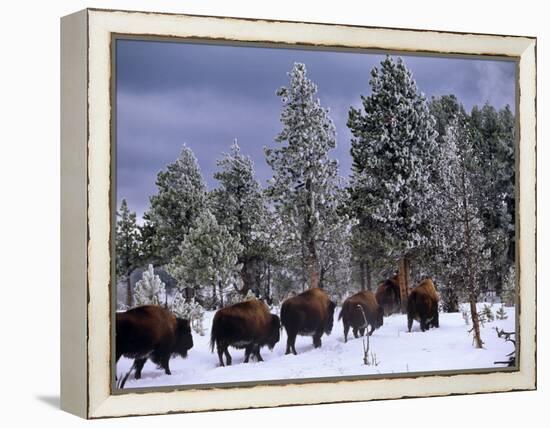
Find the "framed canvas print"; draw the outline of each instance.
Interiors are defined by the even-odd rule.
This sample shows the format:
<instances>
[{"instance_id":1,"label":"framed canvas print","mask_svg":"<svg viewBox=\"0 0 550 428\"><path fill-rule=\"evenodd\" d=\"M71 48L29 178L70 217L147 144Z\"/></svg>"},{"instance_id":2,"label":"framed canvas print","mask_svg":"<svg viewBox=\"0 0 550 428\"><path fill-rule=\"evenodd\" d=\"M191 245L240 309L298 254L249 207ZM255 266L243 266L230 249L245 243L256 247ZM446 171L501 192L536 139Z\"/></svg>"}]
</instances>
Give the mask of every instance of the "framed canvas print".
<instances>
[{"instance_id":1,"label":"framed canvas print","mask_svg":"<svg viewBox=\"0 0 550 428\"><path fill-rule=\"evenodd\" d=\"M62 300L61 404L66 411L88 418L526 390L536 388L536 39L532 37L460 33L89 9L62 18L61 248Z\"/></svg>"}]
</instances>

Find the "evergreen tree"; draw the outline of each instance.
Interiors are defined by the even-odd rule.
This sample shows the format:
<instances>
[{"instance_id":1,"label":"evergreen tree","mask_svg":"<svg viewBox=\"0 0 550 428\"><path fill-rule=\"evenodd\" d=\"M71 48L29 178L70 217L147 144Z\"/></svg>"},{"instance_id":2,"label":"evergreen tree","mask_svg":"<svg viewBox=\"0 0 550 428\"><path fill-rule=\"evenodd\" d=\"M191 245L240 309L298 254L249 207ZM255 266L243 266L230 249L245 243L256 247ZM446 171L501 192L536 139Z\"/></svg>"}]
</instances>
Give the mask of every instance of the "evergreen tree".
<instances>
[{"instance_id":1,"label":"evergreen tree","mask_svg":"<svg viewBox=\"0 0 550 428\"><path fill-rule=\"evenodd\" d=\"M389 56L380 63L380 68L374 67L371 73L370 85L372 92L368 97L362 96L362 110L350 107L348 125L353 135L351 153L353 160L352 186L350 190L356 216L360 226L366 228L363 235L375 230L382 235L378 248L387 248L390 256L400 261L399 278L401 293L402 311L406 308L409 271L409 263L415 253L422 249L429 239L432 210L428 209L433 202L434 192L431 180L434 170L437 150L435 125L424 96L418 90L412 75L400 57L396 60Z\"/></svg>"},{"instance_id":2,"label":"evergreen tree","mask_svg":"<svg viewBox=\"0 0 550 428\"><path fill-rule=\"evenodd\" d=\"M482 280L484 289L501 290L505 275L511 265L515 263L515 198L514 194L515 184L514 132L515 126L515 120L509 106L499 112L489 104L485 104L481 109L474 107L471 113L470 121L473 145L481 164L479 180L476 184L478 188L480 215L483 222L483 232L486 237L487 250L491 252L492 262L492 267L487 271Z\"/></svg>"},{"instance_id":3,"label":"evergreen tree","mask_svg":"<svg viewBox=\"0 0 550 428\"><path fill-rule=\"evenodd\" d=\"M206 335L206 330L204 326L204 316L205 312L203 307L194 298L188 299L185 298L182 293L178 292L171 303L171 310L177 317L189 320L192 329L198 334L202 336Z\"/></svg>"},{"instance_id":4,"label":"evergreen tree","mask_svg":"<svg viewBox=\"0 0 550 428\"><path fill-rule=\"evenodd\" d=\"M132 307L132 290L130 276L133 270L138 266L140 259L139 242L140 236L138 227L136 221L136 213L130 211L127 204L126 199L122 199L119 210L117 212L116 237L115 241L116 249L116 272L118 280L126 279L126 306Z\"/></svg>"},{"instance_id":5,"label":"evergreen tree","mask_svg":"<svg viewBox=\"0 0 550 428\"><path fill-rule=\"evenodd\" d=\"M161 305L166 297L166 292L165 285L162 281L159 276L154 273L153 265L149 264L147 270L143 272L142 277L135 285L135 305L147 305L151 304L156 305Z\"/></svg>"},{"instance_id":6,"label":"evergreen tree","mask_svg":"<svg viewBox=\"0 0 550 428\"><path fill-rule=\"evenodd\" d=\"M283 128L275 140L283 145L273 149L266 148L266 161L273 168L274 175L270 182L268 193L289 234L296 243L296 253L302 252L304 266L307 273L307 283L310 288L318 287L320 278L319 253L320 241L324 239L322 228L328 214L337 208L336 192L339 184L337 162L329 157L329 151L337 146L334 124L316 96L317 86L306 76L306 66L297 62L289 74L290 86L279 89L277 93L284 103L281 115Z\"/></svg>"},{"instance_id":7,"label":"evergreen tree","mask_svg":"<svg viewBox=\"0 0 550 428\"><path fill-rule=\"evenodd\" d=\"M436 141L439 144L444 144L444 139L446 134L447 128L453 120L457 120L467 121L467 116L464 107L458 100L455 95L451 94L449 95L445 95L438 97L432 97L429 103L429 109L431 114L435 120L434 128L437 132Z\"/></svg>"},{"instance_id":8,"label":"evergreen tree","mask_svg":"<svg viewBox=\"0 0 550 428\"><path fill-rule=\"evenodd\" d=\"M211 296L211 307L223 306L223 291L238 269L237 262L238 254L243 250L237 238L233 237L225 226L217 224L215 216L206 208L197 219L182 243L177 254L167 268L168 272L177 280L179 289L188 288L199 290L204 286L210 286L212 291Z\"/></svg>"},{"instance_id":9,"label":"evergreen tree","mask_svg":"<svg viewBox=\"0 0 550 428\"><path fill-rule=\"evenodd\" d=\"M262 224L267 211L262 190L255 177L253 163L250 157L242 155L236 141L232 144L230 152L217 162L218 170L213 177L220 182L220 187L212 191L210 195L211 204L219 224L225 226L230 234L239 241L242 249L238 255L238 262L241 267L240 274L243 285L241 292L246 295L247 291L252 289L259 293L258 273L267 254L268 237Z\"/></svg>"},{"instance_id":10,"label":"evergreen tree","mask_svg":"<svg viewBox=\"0 0 550 428\"><path fill-rule=\"evenodd\" d=\"M501 136L500 155L505 171L501 171L501 188L506 206L508 224L506 229L508 236L508 241L509 245L507 254L508 266L514 266L515 264L515 185L515 143L516 139L515 128L516 123L515 116L511 110L510 106L506 105L503 109L499 111L500 131Z\"/></svg>"},{"instance_id":11,"label":"evergreen tree","mask_svg":"<svg viewBox=\"0 0 550 428\"><path fill-rule=\"evenodd\" d=\"M178 159L173 163L167 165L166 169L158 173L156 184L158 188L158 193L150 198L151 205L149 210L144 216L146 226L150 232L148 246L154 264L167 264L178 252L179 247L196 219L205 207L206 201L206 187L198 163L191 149L184 145Z\"/></svg>"},{"instance_id":12,"label":"evergreen tree","mask_svg":"<svg viewBox=\"0 0 550 428\"><path fill-rule=\"evenodd\" d=\"M481 348L483 344L480 334L480 320L476 305L480 290L480 281L490 264L490 253L486 250L485 237L478 207L478 190L475 185L478 181L477 175L480 170L479 160L476 156L468 128L456 118L449 124L440 152L439 167L446 172L444 179L438 188L437 204L430 207L438 214L433 225L435 238L434 243L438 251L437 263L443 266L446 283L456 288L461 288L469 303L469 309L476 348Z\"/></svg>"}]
</instances>

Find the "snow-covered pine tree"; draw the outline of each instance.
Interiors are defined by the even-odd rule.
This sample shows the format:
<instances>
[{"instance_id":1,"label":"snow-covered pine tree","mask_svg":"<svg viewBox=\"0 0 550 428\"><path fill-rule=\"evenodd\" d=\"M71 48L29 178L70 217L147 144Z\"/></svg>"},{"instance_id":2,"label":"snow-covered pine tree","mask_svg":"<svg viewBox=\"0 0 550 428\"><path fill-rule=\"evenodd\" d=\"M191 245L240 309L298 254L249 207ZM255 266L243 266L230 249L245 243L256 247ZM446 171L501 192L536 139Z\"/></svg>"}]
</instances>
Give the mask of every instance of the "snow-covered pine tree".
<instances>
[{"instance_id":1,"label":"snow-covered pine tree","mask_svg":"<svg viewBox=\"0 0 550 428\"><path fill-rule=\"evenodd\" d=\"M456 117L447 128L446 134L439 152L439 167L446 172L438 186L437 201L432 207L438 218L433 223L434 238L433 242L438 250L438 262L445 266L446 283L452 282L455 287L461 287L468 301L475 346L481 348L483 344L480 333L480 321L477 309L477 301L480 290L480 279L489 267L490 254L486 251L483 230L483 223L480 218L477 202L479 189L475 187L480 166L473 147L468 128L463 122Z\"/></svg>"},{"instance_id":2,"label":"snow-covered pine tree","mask_svg":"<svg viewBox=\"0 0 550 428\"><path fill-rule=\"evenodd\" d=\"M505 306L510 307L514 306L516 301L516 291L515 293L516 285L516 276L515 267L513 264L509 269L505 276L501 293L501 301Z\"/></svg>"},{"instance_id":3,"label":"snow-covered pine tree","mask_svg":"<svg viewBox=\"0 0 550 428\"><path fill-rule=\"evenodd\" d=\"M431 275L438 278L438 289L442 303L443 312L458 312L460 303L467 300L461 277L457 278L453 269L449 269L448 263L452 263L454 253L446 254L449 248L437 245L437 240L433 240L431 245L424 255L422 262ZM447 129L452 124L457 125L464 130L468 125L468 117L463 106L454 95L445 95L438 97L432 97L429 103L430 112L435 120L435 128L438 133L436 139L440 153L443 157L441 162L444 166L446 161L445 154ZM448 172L443 168L436 168L433 172L432 182L437 190L445 189ZM434 223L437 230L438 221L447 222L446 216L437 218Z\"/></svg>"},{"instance_id":4,"label":"snow-covered pine tree","mask_svg":"<svg viewBox=\"0 0 550 428\"><path fill-rule=\"evenodd\" d=\"M159 276L154 273L154 269L152 264L149 264L147 270L143 271L142 277L135 285L134 299L136 305L160 305L164 303L166 295L165 285L162 281Z\"/></svg>"},{"instance_id":5,"label":"snow-covered pine tree","mask_svg":"<svg viewBox=\"0 0 550 428\"><path fill-rule=\"evenodd\" d=\"M327 211L324 206L320 208L323 215L323 222L320 226L320 236L324 237L319 243L318 249L319 261L319 285L333 295L343 296L348 290L351 285L351 278L352 274L351 267L351 225L345 209L346 202L344 189L338 189L334 194L338 208L330 207Z\"/></svg>"},{"instance_id":6,"label":"snow-covered pine tree","mask_svg":"<svg viewBox=\"0 0 550 428\"><path fill-rule=\"evenodd\" d=\"M135 212L131 212L128 207L126 199L122 198L120 207L117 213L117 219L115 245L116 245L116 268L117 280L126 280L126 306L131 308L133 301L132 290L130 276L133 270L137 267L140 260L140 253L139 242L140 236L138 227L136 221L136 216Z\"/></svg>"},{"instance_id":7,"label":"snow-covered pine tree","mask_svg":"<svg viewBox=\"0 0 550 428\"><path fill-rule=\"evenodd\" d=\"M204 336L206 332L204 325L204 318L205 312L203 307L193 298L187 300L181 292L177 292L170 306L171 310L177 317L189 320L191 326L196 333L202 336Z\"/></svg>"},{"instance_id":8,"label":"snow-covered pine tree","mask_svg":"<svg viewBox=\"0 0 550 428\"><path fill-rule=\"evenodd\" d=\"M282 98L283 106L281 114L282 130L276 138L276 142L283 144L279 147L265 149L267 163L272 167L274 173L267 191L285 226L289 235L293 237L296 243L297 253L303 252L303 260L307 274L307 283L310 288L318 287L320 277L319 254L319 242L325 238L321 235L321 225L325 222L327 213L336 209L336 194L339 183L337 162L329 157L329 152L336 147L335 127L326 109L322 107L316 95L318 87L307 77L306 66L301 63L296 63L289 74L290 86L279 88L277 95Z\"/></svg>"},{"instance_id":9,"label":"snow-covered pine tree","mask_svg":"<svg viewBox=\"0 0 550 428\"><path fill-rule=\"evenodd\" d=\"M467 116L464 107L458 100L454 94L449 94L431 98L428 104L430 112L435 119L435 123L434 127L437 132L436 142L439 144L443 144L447 128L451 122L458 117L461 120L467 120Z\"/></svg>"},{"instance_id":10,"label":"snow-covered pine tree","mask_svg":"<svg viewBox=\"0 0 550 428\"><path fill-rule=\"evenodd\" d=\"M230 234L226 227L218 224L215 217L208 209L204 209L191 228L180 246L178 253L167 267L168 272L176 279L180 290L187 287L197 290L204 286L210 286L212 291L211 307L223 306L223 290L238 270L237 262L238 254L243 250L238 240Z\"/></svg>"},{"instance_id":11,"label":"snow-covered pine tree","mask_svg":"<svg viewBox=\"0 0 550 428\"><path fill-rule=\"evenodd\" d=\"M241 267L240 274L243 285L241 292L245 295L251 289L260 295L259 272L266 258L269 244L267 233L260 227L267 212L264 196L261 187L255 177L253 162L249 157L241 154L239 145L236 140L231 147L230 152L224 155L222 159L217 161L218 171L214 173L214 178L219 181L220 186L209 194L213 211L219 224L225 226L230 234L240 242L242 249L238 256L238 263Z\"/></svg>"},{"instance_id":12,"label":"snow-covered pine tree","mask_svg":"<svg viewBox=\"0 0 550 428\"><path fill-rule=\"evenodd\" d=\"M178 158L175 162L167 165L166 169L158 173L156 183L159 192L150 198L151 205L149 211L144 215L145 225L150 232L148 247L153 254L147 255L149 260L161 265L167 264L179 252L179 248L190 228L205 206L206 200L206 187L197 161L191 149L184 145Z\"/></svg>"},{"instance_id":13,"label":"snow-covered pine tree","mask_svg":"<svg viewBox=\"0 0 550 428\"><path fill-rule=\"evenodd\" d=\"M388 55L379 66L372 69L370 83L371 95L362 97L362 110L351 107L347 124L353 135L351 153L353 160L352 197L360 206L355 207L358 222L382 234L381 247L389 246L391 256L399 262L399 278L401 293L402 310L406 309L409 271L409 264L416 251L421 250L428 241L433 212L430 208L434 195L432 179L437 151L436 139L437 133L434 128L434 120L429 111L424 95L419 92L412 75L400 57L395 60Z\"/></svg>"},{"instance_id":14,"label":"snow-covered pine tree","mask_svg":"<svg viewBox=\"0 0 550 428\"><path fill-rule=\"evenodd\" d=\"M484 291L493 290L500 291L506 274L510 266L514 264L515 228L515 197L514 193L515 183L514 135L515 125L515 120L511 111L508 107L499 112L492 106L487 103L480 109L474 107L471 112L470 121L474 148L483 166L480 170L479 180L476 184L479 189L479 198L480 216L483 222L487 250L491 252L492 264L491 268L487 270L482 280Z\"/></svg>"}]
</instances>

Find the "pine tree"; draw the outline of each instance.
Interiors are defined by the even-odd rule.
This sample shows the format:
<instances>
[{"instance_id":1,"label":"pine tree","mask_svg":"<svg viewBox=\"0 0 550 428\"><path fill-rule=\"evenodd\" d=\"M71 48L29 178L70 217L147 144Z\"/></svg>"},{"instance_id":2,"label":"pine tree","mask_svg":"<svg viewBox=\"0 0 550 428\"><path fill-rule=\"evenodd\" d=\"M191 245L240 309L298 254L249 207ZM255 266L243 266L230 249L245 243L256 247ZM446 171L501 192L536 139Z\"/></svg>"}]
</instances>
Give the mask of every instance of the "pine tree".
<instances>
[{"instance_id":1,"label":"pine tree","mask_svg":"<svg viewBox=\"0 0 550 428\"><path fill-rule=\"evenodd\" d=\"M237 263L238 255L242 248L237 239L231 235L225 226L217 224L215 216L206 208L197 219L182 243L177 254L167 268L168 272L176 279L180 290L187 287L197 290L204 286L210 286L212 291L211 307L223 306L223 290L236 272L238 268Z\"/></svg>"},{"instance_id":2,"label":"pine tree","mask_svg":"<svg viewBox=\"0 0 550 428\"><path fill-rule=\"evenodd\" d=\"M514 138L515 120L509 106L500 112L486 103L480 110L475 106L472 110L470 120L474 150L479 157L482 165L478 182L480 215L483 222L483 232L486 237L487 250L491 252L492 266L485 274L482 280L484 289L495 289L499 291L502 287L504 276L511 265L515 263L515 224L515 198L514 194L515 182Z\"/></svg>"},{"instance_id":3,"label":"pine tree","mask_svg":"<svg viewBox=\"0 0 550 428\"><path fill-rule=\"evenodd\" d=\"M142 277L136 284L134 296L136 305L160 305L163 303L166 293L165 285L162 281L159 276L154 273L153 265L149 264L147 270L143 272Z\"/></svg>"},{"instance_id":4,"label":"pine tree","mask_svg":"<svg viewBox=\"0 0 550 428\"><path fill-rule=\"evenodd\" d=\"M232 145L229 153L225 154L223 158L216 163L219 169L213 177L220 182L220 187L212 191L210 195L211 204L219 224L225 226L232 237L238 240L242 248L238 256L238 262L241 267L240 274L243 284L242 293L246 295L249 289L253 289L259 294L258 272L267 255L268 237L261 225L267 213L263 192L255 176L253 163L249 156L242 155L236 140Z\"/></svg>"},{"instance_id":5,"label":"pine tree","mask_svg":"<svg viewBox=\"0 0 550 428\"><path fill-rule=\"evenodd\" d=\"M389 56L381 62L380 67L373 67L370 81L371 95L362 97L362 110L350 107L348 125L353 135L351 153L353 160L353 170L351 192L355 214L360 226L365 228L363 235L373 230L381 234L378 247L382 249L388 248L389 256L399 260L399 276L402 310L406 308L410 259L428 242L432 213L429 208L435 195L431 180L435 165L435 158L437 151L436 139L437 133L434 129L434 120L430 113L424 96L418 90L412 75L400 57L396 60Z\"/></svg>"},{"instance_id":6,"label":"pine tree","mask_svg":"<svg viewBox=\"0 0 550 428\"><path fill-rule=\"evenodd\" d=\"M434 128L437 132L436 142L439 144L443 144L447 128L453 120L457 119L467 121L467 116L464 107L458 100L455 95L451 94L449 95L445 95L438 97L432 97L428 103L430 112L435 120Z\"/></svg>"},{"instance_id":7,"label":"pine tree","mask_svg":"<svg viewBox=\"0 0 550 428\"><path fill-rule=\"evenodd\" d=\"M319 283L321 288L327 289L329 293L343 296L351 283L351 278L352 274L351 269L351 225L345 209L345 206L347 202L345 190L340 188L335 191L333 196L336 202L336 208L332 207L319 207L322 214L323 222L320 226L320 234L323 238L319 243L318 249L319 259Z\"/></svg>"},{"instance_id":8,"label":"pine tree","mask_svg":"<svg viewBox=\"0 0 550 428\"><path fill-rule=\"evenodd\" d=\"M337 162L329 157L329 151L336 146L335 127L326 110L316 97L317 87L307 76L305 64L296 63L289 74L291 86L279 88L277 95L282 98L283 106L281 120L283 128L275 140L282 146L273 149L265 148L267 163L272 167L274 174L268 189L268 194L282 219L289 235L294 238L296 253L301 253L307 277L307 282L310 288L318 287L320 278L319 253L319 244L323 238L321 225L325 222L327 214L336 209L336 193L339 183Z\"/></svg>"},{"instance_id":9,"label":"pine tree","mask_svg":"<svg viewBox=\"0 0 550 428\"><path fill-rule=\"evenodd\" d=\"M182 295L184 294L178 292L174 298L170 306L171 310L177 317L189 320L191 326L196 333L202 336L204 336L206 332L204 325L204 320L205 310L195 298L187 299Z\"/></svg>"},{"instance_id":10,"label":"pine tree","mask_svg":"<svg viewBox=\"0 0 550 428\"><path fill-rule=\"evenodd\" d=\"M438 263L443 265L447 283L461 288L469 303L469 309L476 348L480 348L484 345L480 335L480 320L476 305L480 290L480 280L490 265L490 253L486 251L485 237L477 203L479 190L475 186L480 169L479 160L476 156L468 128L456 117L447 128L444 143L440 148L439 167L446 173L438 188L437 201L431 208L438 214L433 225L435 238L434 243L438 251Z\"/></svg>"},{"instance_id":11,"label":"pine tree","mask_svg":"<svg viewBox=\"0 0 550 428\"><path fill-rule=\"evenodd\" d=\"M159 172L156 182L158 193L150 198L151 205L149 210L144 216L146 226L150 232L148 246L150 253L149 258L154 260L155 264L167 264L178 252L179 248L190 228L205 206L206 202L206 187L198 163L191 149L184 145L178 158L175 162L168 165L165 170Z\"/></svg>"},{"instance_id":12,"label":"pine tree","mask_svg":"<svg viewBox=\"0 0 550 428\"><path fill-rule=\"evenodd\" d=\"M122 199L119 210L117 212L116 241L116 269L117 279L126 279L126 305L131 308L133 297L130 276L133 271L138 265L140 261L140 251L139 244L140 236L138 227L136 221L136 213L130 211L127 204L126 199Z\"/></svg>"}]
</instances>

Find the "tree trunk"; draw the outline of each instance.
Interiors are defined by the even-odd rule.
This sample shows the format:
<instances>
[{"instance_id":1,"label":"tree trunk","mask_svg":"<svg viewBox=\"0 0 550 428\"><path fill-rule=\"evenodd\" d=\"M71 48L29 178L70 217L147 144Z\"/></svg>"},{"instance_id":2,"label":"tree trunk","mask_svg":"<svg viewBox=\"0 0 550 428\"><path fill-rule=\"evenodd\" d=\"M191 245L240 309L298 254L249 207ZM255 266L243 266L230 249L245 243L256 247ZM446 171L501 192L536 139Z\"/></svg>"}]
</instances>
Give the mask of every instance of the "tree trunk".
<instances>
[{"instance_id":1,"label":"tree trunk","mask_svg":"<svg viewBox=\"0 0 550 428\"><path fill-rule=\"evenodd\" d=\"M266 280L265 297L266 301L270 304L272 303L271 296L271 267L268 263L267 266L267 276Z\"/></svg>"},{"instance_id":2,"label":"tree trunk","mask_svg":"<svg viewBox=\"0 0 550 428\"><path fill-rule=\"evenodd\" d=\"M212 292L212 305L213 309L216 309L217 307L217 299L216 292L217 284L215 283L213 283Z\"/></svg>"},{"instance_id":3,"label":"tree trunk","mask_svg":"<svg viewBox=\"0 0 550 428\"><path fill-rule=\"evenodd\" d=\"M468 291L472 323L474 335L474 340L476 348L483 348L483 342L480 335L479 318L477 311L477 302L476 281L474 271L474 262L471 251L472 251L470 223L471 222L467 192L466 184L465 167L463 164L461 177L463 194L464 224L464 235L466 246L466 252Z\"/></svg>"},{"instance_id":4,"label":"tree trunk","mask_svg":"<svg viewBox=\"0 0 550 428\"><path fill-rule=\"evenodd\" d=\"M307 269L308 271L308 286L310 289L319 287L319 280L318 261L316 248L314 239L310 239L308 243Z\"/></svg>"},{"instance_id":5,"label":"tree trunk","mask_svg":"<svg viewBox=\"0 0 550 428\"><path fill-rule=\"evenodd\" d=\"M480 335L480 327L479 316L477 312L477 308L475 295L471 294L469 299L471 316L474 336L474 342L476 348L483 348L483 342Z\"/></svg>"},{"instance_id":6,"label":"tree trunk","mask_svg":"<svg viewBox=\"0 0 550 428\"><path fill-rule=\"evenodd\" d=\"M367 290L372 291L372 275L370 262L366 262L365 264L366 282L366 286Z\"/></svg>"},{"instance_id":7,"label":"tree trunk","mask_svg":"<svg viewBox=\"0 0 550 428\"><path fill-rule=\"evenodd\" d=\"M360 283L361 291L365 291L366 287L366 275L365 271L366 271L365 265L366 265L364 261L362 259L359 264L360 274Z\"/></svg>"},{"instance_id":8,"label":"tree trunk","mask_svg":"<svg viewBox=\"0 0 550 428\"><path fill-rule=\"evenodd\" d=\"M243 266L240 272L241 279L243 283L243 286L240 292L244 297L248 292L248 291L254 287L254 279L252 270L252 264L251 260L247 260L243 262Z\"/></svg>"},{"instance_id":9,"label":"tree trunk","mask_svg":"<svg viewBox=\"0 0 550 428\"><path fill-rule=\"evenodd\" d=\"M128 308L131 308L133 305L133 292L131 284L131 273L130 271L127 275L127 279L126 296L126 303Z\"/></svg>"},{"instance_id":10,"label":"tree trunk","mask_svg":"<svg viewBox=\"0 0 550 428\"><path fill-rule=\"evenodd\" d=\"M409 283L409 261L407 256L403 256L399 261L398 280L399 288L400 292L401 310L402 313L406 313L407 311L408 291Z\"/></svg>"},{"instance_id":11,"label":"tree trunk","mask_svg":"<svg viewBox=\"0 0 550 428\"><path fill-rule=\"evenodd\" d=\"M220 307L224 307L223 292L222 282L220 280L218 283L220 299Z\"/></svg>"}]
</instances>

